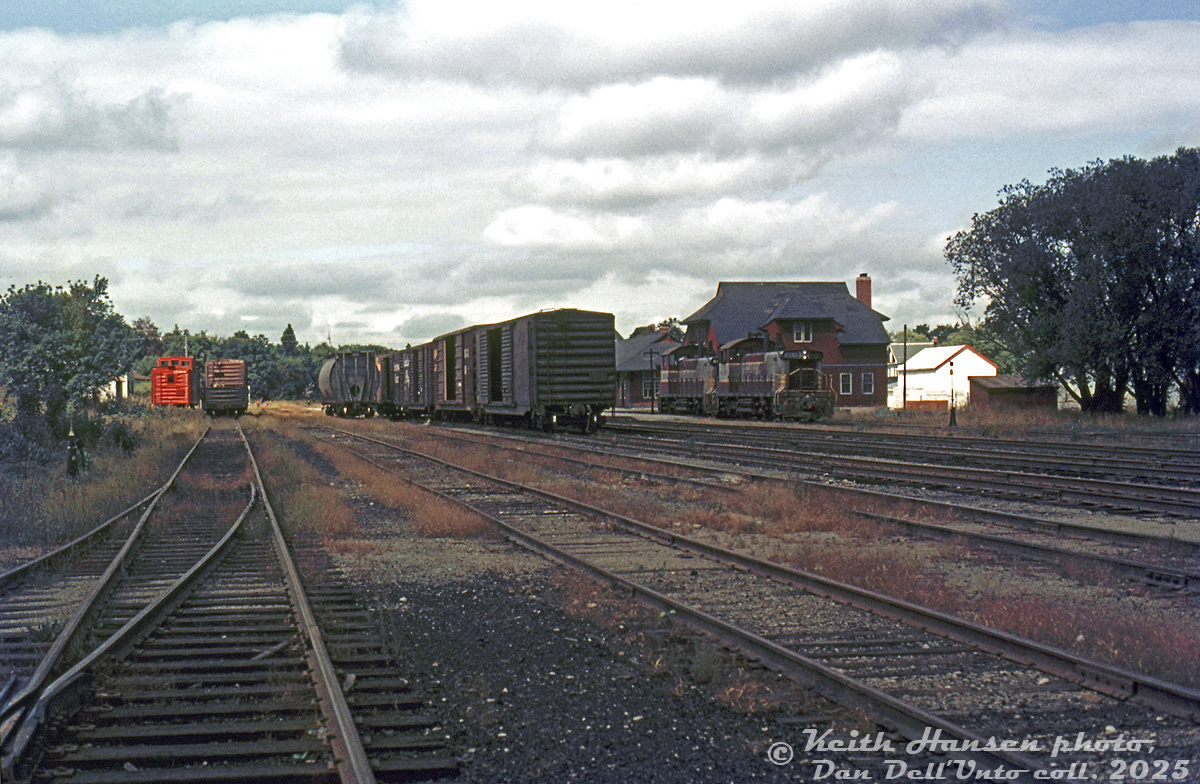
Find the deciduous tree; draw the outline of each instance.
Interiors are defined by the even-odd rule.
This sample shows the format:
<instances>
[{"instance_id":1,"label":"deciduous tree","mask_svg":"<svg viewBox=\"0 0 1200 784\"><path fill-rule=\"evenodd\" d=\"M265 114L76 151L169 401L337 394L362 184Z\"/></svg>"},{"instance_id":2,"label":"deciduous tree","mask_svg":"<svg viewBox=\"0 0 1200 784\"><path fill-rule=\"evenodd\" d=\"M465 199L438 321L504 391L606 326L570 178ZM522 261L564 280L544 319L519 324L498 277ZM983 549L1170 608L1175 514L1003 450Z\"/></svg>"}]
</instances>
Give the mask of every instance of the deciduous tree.
<instances>
[{"instance_id":1,"label":"deciduous tree","mask_svg":"<svg viewBox=\"0 0 1200 784\"><path fill-rule=\"evenodd\" d=\"M1140 412L1165 414L1169 387L1179 387L1184 405L1188 406L1188 382L1200 363L1200 150L1182 148L1173 155L1146 161L1130 157L1092 164L1080 170L1053 171L1044 186L1025 182L1003 189L1000 207L973 218L972 228L950 238L945 253L959 279L957 305L967 310L981 300L986 303L986 321L1000 341L1017 357L1021 370L1032 377L1059 379L1086 411L1119 411L1127 389L1134 394Z\"/></svg>"}]
</instances>

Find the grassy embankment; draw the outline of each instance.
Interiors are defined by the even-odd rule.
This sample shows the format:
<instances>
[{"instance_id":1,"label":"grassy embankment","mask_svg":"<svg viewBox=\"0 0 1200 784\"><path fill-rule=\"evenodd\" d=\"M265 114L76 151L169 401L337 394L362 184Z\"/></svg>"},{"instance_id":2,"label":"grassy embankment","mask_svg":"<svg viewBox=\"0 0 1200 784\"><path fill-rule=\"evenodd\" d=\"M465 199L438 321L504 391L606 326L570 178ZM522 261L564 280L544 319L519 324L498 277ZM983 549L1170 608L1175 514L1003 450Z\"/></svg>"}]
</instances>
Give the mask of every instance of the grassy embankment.
<instances>
[{"instance_id":1,"label":"grassy embankment","mask_svg":"<svg viewBox=\"0 0 1200 784\"><path fill-rule=\"evenodd\" d=\"M486 529L485 523L459 507L341 449L311 438L302 428L304 408L295 404L274 406L258 417L242 420L252 440L277 512L292 529L316 536L331 550L348 551L365 546L359 539L361 532L353 499L356 494L368 495L387 510L411 521L415 532L422 537L463 537L476 535ZM314 464L324 464L328 474L336 474L338 481L327 480Z\"/></svg>"},{"instance_id":2,"label":"grassy embankment","mask_svg":"<svg viewBox=\"0 0 1200 784\"><path fill-rule=\"evenodd\" d=\"M65 447L62 462L0 478L0 548L4 548L11 565L65 542L89 530L147 495L164 482L207 426L207 418L194 411L141 409L133 413L118 417L134 436L137 444L131 453L115 446L102 446L88 453L89 468L78 477L72 478L67 474Z\"/></svg>"}]
</instances>

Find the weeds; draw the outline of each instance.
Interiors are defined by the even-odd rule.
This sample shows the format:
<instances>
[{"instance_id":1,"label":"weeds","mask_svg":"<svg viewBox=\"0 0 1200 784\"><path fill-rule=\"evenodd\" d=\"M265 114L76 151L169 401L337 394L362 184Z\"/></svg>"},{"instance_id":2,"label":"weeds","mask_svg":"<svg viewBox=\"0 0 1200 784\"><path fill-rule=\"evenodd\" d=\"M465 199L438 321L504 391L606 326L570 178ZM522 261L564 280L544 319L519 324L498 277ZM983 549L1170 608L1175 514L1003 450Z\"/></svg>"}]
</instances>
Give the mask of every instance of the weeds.
<instances>
[{"instance_id":1,"label":"weeds","mask_svg":"<svg viewBox=\"0 0 1200 784\"><path fill-rule=\"evenodd\" d=\"M186 451L199 437L206 424L204 417L196 412L146 409L128 419L113 424L124 436L116 443L99 446L89 454L90 469L76 479L67 475L65 453L62 461L40 474L21 477L0 475L0 505L5 511L0 523L0 542L11 545L49 548L83 533L140 499L166 480ZM130 452L127 448L132 442L139 445Z\"/></svg>"}]
</instances>

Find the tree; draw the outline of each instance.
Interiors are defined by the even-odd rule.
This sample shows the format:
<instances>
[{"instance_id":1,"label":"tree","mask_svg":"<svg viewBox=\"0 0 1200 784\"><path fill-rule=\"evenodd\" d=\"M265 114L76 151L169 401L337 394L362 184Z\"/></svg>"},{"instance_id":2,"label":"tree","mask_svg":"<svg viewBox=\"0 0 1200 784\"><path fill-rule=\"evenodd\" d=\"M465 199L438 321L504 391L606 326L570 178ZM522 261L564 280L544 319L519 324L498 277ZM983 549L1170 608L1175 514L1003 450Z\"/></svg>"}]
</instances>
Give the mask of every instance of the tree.
<instances>
[{"instance_id":1,"label":"tree","mask_svg":"<svg viewBox=\"0 0 1200 784\"><path fill-rule=\"evenodd\" d=\"M65 412L69 405L80 409L95 401L101 388L129 367L138 354L138 342L132 329L112 307L107 295L108 280L97 276L91 284L76 280L64 288L40 282L18 289L12 286L0 301L0 376L16 406L19 427L28 434L41 423L58 435L65 435Z\"/></svg>"},{"instance_id":2,"label":"tree","mask_svg":"<svg viewBox=\"0 0 1200 784\"><path fill-rule=\"evenodd\" d=\"M1200 365L1200 187L1200 150L1182 149L1149 162L1130 157L1092 164L1080 170L1054 171L1044 186L1026 182L1003 189L1000 207L973 218L971 229L950 237L945 251L958 279L957 305L966 310L980 300L986 301L986 320L998 342L1017 356L1019 369L1033 378L1057 378L1087 411L1120 411L1126 392L1132 390L1140 412L1165 414L1169 387L1176 386L1188 407L1188 380Z\"/></svg>"},{"instance_id":3,"label":"tree","mask_svg":"<svg viewBox=\"0 0 1200 784\"><path fill-rule=\"evenodd\" d=\"M630 338L649 333L656 332L666 332L669 337L677 342L683 342L685 330L676 317L670 317L655 324L646 325L635 328L630 334Z\"/></svg>"},{"instance_id":4,"label":"tree","mask_svg":"<svg viewBox=\"0 0 1200 784\"><path fill-rule=\"evenodd\" d=\"M296 356L298 343L292 324L288 323L281 337L280 343L283 353L288 356Z\"/></svg>"}]
</instances>

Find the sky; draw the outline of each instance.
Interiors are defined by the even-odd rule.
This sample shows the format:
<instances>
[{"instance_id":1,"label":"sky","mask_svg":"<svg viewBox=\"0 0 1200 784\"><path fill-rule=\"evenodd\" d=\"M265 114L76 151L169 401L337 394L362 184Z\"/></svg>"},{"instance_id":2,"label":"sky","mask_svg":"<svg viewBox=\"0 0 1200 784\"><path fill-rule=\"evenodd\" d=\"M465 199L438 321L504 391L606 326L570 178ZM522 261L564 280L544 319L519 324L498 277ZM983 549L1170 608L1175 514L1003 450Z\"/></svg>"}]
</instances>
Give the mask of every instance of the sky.
<instances>
[{"instance_id":1,"label":"sky","mask_svg":"<svg viewBox=\"0 0 1200 784\"><path fill-rule=\"evenodd\" d=\"M1149 158L1200 145L1200 3L1048 0L744 0L738 3L617 1L601 4L456 0L348 3L335 0L259 0L123 2L0 0L0 287L108 278L113 307L125 316L224 337L240 330L277 340L290 322L301 342L403 346L467 325L499 321L545 308L574 307L615 313L618 331L693 313L714 295L719 281L844 281L870 274L875 308L891 328L979 319L981 310L956 311L954 274L943 256L946 239L998 204L1003 186L1126 155Z\"/></svg>"}]
</instances>

